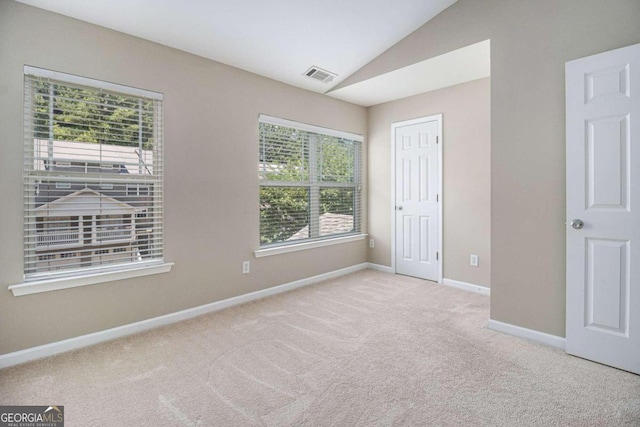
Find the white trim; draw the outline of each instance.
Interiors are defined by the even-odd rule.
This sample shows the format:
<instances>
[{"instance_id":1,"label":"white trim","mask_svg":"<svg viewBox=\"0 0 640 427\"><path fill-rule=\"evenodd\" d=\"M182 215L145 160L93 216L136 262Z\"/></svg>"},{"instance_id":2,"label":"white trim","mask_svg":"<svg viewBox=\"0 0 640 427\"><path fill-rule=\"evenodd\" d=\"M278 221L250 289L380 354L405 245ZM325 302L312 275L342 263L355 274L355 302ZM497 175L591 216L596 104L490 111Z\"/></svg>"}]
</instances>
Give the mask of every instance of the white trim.
<instances>
[{"instance_id":1,"label":"white trim","mask_svg":"<svg viewBox=\"0 0 640 427\"><path fill-rule=\"evenodd\" d=\"M347 243L364 239L368 234L356 234L358 235L353 235L320 240L287 245L259 249L254 251L254 256L257 258L293 252L327 246L344 243Z\"/></svg>"},{"instance_id":2,"label":"white trim","mask_svg":"<svg viewBox=\"0 0 640 427\"><path fill-rule=\"evenodd\" d=\"M264 123L292 128L310 132L316 133L362 142L364 141L364 137L358 134L332 129L294 121L261 114L259 116L259 122Z\"/></svg>"},{"instance_id":3,"label":"white trim","mask_svg":"<svg viewBox=\"0 0 640 427\"><path fill-rule=\"evenodd\" d=\"M565 338L530 329L490 319L487 325L488 329L527 339L563 350L565 350Z\"/></svg>"},{"instance_id":4,"label":"white trim","mask_svg":"<svg viewBox=\"0 0 640 427\"><path fill-rule=\"evenodd\" d=\"M373 263L368 263L368 268L374 270L393 274L393 272L392 267Z\"/></svg>"},{"instance_id":5,"label":"white trim","mask_svg":"<svg viewBox=\"0 0 640 427\"><path fill-rule=\"evenodd\" d=\"M490 288L465 282L463 282L451 279L444 278L442 281L442 284L448 286L460 289L485 295L490 295Z\"/></svg>"},{"instance_id":6,"label":"white trim","mask_svg":"<svg viewBox=\"0 0 640 427\"><path fill-rule=\"evenodd\" d=\"M391 265L392 273L396 273L396 239L395 200L396 196L395 187L396 172L395 167L396 162L395 137L395 128L433 121L438 121L438 134L439 138L438 149L438 181L439 179L438 188L439 200L438 213L439 217L438 238L439 266L438 271L438 283L442 283L443 279L443 267L444 263L443 242L443 224L444 220L443 213L443 163L443 144L444 140L443 131L443 113L397 122L391 124L391 189Z\"/></svg>"},{"instance_id":7,"label":"white trim","mask_svg":"<svg viewBox=\"0 0 640 427\"><path fill-rule=\"evenodd\" d=\"M0 355L0 369L37 359L62 353L156 328L220 310L277 294L362 270L368 267L367 262L281 285L184 310L114 328L27 349Z\"/></svg>"},{"instance_id":8,"label":"white trim","mask_svg":"<svg viewBox=\"0 0 640 427\"><path fill-rule=\"evenodd\" d=\"M160 93L132 87L79 76L40 68L24 65L24 75L40 77L83 86L87 86L125 94L159 100L163 100L163 94Z\"/></svg>"},{"instance_id":9,"label":"white trim","mask_svg":"<svg viewBox=\"0 0 640 427\"><path fill-rule=\"evenodd\" d=\"M12 291L14 296L20 296L63 289L83 286L150 275L169 272L175 263L162 263L156 264L140 266L112 271L102 272L72 277L66 277L28 282L9 286L7 289Z\"/></svg>"}]
</instances>

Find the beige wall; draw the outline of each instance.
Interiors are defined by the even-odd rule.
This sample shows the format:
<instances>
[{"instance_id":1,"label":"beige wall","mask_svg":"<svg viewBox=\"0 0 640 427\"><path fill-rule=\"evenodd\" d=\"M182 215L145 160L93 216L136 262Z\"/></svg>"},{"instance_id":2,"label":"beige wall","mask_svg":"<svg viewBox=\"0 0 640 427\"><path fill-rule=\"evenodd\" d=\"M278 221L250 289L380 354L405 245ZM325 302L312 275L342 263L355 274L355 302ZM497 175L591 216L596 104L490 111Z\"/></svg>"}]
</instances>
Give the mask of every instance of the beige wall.
<instances>
[{"instance_id":1,"label":"beige wall","mask_svg":"<svg viewBox=\"0 0 640 427\"><path fill-rule=\"evenodd\" d=\"M0 354L106 329L200 305L364 262L367 256L365 241L257 259L252 256L258 245L257 117L261 113L362 134L366 133L366 109L292 87L202 58L10 1L0 0ZM166 188L165 259L176 263L171 273L14 298L6 287L22 281L22 104L23 68L25 64L161 92L165 95ZM251 260L251 275L241 275L242 260Z\"/></svg>"},{"instance_id":2,"label":"beige wall","mask_svg":"<svg viewBox=\"0 0 640 427\"><path fill-rule=\"evenodd\" d=\"M640 42L640 1L636 0L459 0L459 1L345 81L343 86L486 39L491 39L491 287L491 315L493 319L560 336L565 336L565 167L564 64L569 60ZM377 191L372 185L371 195Z\"/></svg>"},{"instance_id":3,"label":"beige wall","mask_svg":"<svg viewBox=\"0 0 640 427\"><path fill-rule=\"evenodd\" d=\"M443 249L444 255L443 278L490 287L490 78L471 82L383 104L369 108L369 212L369 237L375 239L375 249L369 249L369 261L381 265L391 266L391 247L393 237L391 233L391 123L443 113ZM480 258L480 267L470 267L469 254L477 254Z\"/></svg>"}]
</instances>

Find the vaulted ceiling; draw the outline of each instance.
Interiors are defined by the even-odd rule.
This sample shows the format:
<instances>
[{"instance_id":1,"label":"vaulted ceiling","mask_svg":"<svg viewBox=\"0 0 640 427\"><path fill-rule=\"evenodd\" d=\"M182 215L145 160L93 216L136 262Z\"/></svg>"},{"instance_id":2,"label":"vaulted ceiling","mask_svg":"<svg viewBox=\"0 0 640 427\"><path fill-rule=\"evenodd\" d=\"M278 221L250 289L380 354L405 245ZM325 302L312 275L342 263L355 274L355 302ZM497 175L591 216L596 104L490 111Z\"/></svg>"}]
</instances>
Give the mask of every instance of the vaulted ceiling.
<instances>
[{"instance_id":1,"label":"vaulted ceiling","mask_svg":"<svg viewBox=\"0 0 640 427\"><path fill-rule=\"evenodd\" d=\"M360 68L458 0L268 0L15 0L20 2L102 26L214 60L298 87L325 94ZM392 75L371 83L352 88L343 88L332 95L364 106L408 95L406 87L393 90ZM304 75L311 66L337 74L330 82L322 82ZM417 67L403 70L399 77L405 86L412 76L425 80L425 67Z\"/></svg>"}]
</instances>

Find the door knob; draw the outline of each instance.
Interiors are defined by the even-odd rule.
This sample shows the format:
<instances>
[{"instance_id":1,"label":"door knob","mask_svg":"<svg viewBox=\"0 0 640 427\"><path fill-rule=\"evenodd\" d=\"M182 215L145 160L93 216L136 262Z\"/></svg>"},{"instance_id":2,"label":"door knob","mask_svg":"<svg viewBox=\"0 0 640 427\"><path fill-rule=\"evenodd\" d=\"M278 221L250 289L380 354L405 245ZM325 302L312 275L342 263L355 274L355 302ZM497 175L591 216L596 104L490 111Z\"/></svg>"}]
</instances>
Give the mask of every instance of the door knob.
<instances>
[{"instance_id":1,"label":"door knob","mask_svg":"<svg viewBox=\"0 0 640 427\"><path fill-rule=\"evenodd\" d=\"M584 227L584 223L582 220L578 219L572 219L570 223L573 228L578 230L583 228Z\"/></svg>"},{"instance_id":2,"label":"door knob","mask_svg":"<svg viewBox=\"0 0 640 427\"><path fill-rule=\"evenodd\" d=\"M402 206L396 206L396 210L402 211L401 210L403 209Z\"/></svg>"}]
</instances>

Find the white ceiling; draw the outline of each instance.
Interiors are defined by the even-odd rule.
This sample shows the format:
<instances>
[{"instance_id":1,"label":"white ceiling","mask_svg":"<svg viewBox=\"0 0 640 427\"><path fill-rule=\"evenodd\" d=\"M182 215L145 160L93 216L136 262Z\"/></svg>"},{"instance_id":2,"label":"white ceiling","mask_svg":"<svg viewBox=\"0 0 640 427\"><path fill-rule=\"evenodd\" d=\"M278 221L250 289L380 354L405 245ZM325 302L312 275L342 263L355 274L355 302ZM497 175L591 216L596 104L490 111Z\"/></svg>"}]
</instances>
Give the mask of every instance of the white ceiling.
<instances>
[{"instance_id":1,"label":"white ceiling","mask_svg":"<svg viewBox=\"0 0 640 427\"><path fill-rule=\"evenodd\" d=\"M156 42L233 66L295 86L322 93L326 92L458 0L175 0L16 0L21 2ZM302 75L312 65L335 73L339 76L327 85Z\"/></svg>"},{"instance_id":2,"label":"white ceiling","mask_svg":"<svg viewBox=\"0 0 640 427\"><path fill-rule=\"evenodd\" d=\"M330 96L363 106L371 106L446 87L490 76L490 40L481 42L420 62L326 93Z\"/></svg>"}]
</instances>

